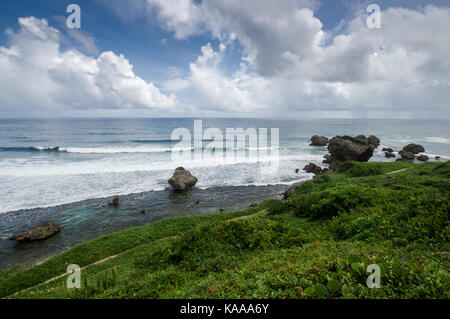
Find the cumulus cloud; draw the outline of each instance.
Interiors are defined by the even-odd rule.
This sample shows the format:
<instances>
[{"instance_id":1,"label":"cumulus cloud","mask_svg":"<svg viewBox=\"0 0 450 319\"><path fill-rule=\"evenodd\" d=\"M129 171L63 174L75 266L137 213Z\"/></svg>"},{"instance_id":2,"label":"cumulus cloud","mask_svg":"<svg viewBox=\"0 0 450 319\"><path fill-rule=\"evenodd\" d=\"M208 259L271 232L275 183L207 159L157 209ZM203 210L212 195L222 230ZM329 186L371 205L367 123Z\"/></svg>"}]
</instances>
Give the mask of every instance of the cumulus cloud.
<instances>
[{"instance_id":1,"label":"cumulus cloud","mask_svg":"<svg viewBox=\"0 0 450 319\"><path fill-rule=\"evenodd\" d=\"M322 23L314 14L314 2L290 0L276 3L272 1L254 0L241 1L235 0L222 1L216 0L198 2L190 0L176 1L145 0L146 5L159 12L158 16L165 28L173 31L176 37L182 38L202 32L209 33L224 44L234 40L239 41L245 49L241 64L246 66L231 76L220 65L222 50L214 52L209 45L202 48L201 56L190 65L190 77L170 80L174 89L191 89L195 91L198 104L205 108L242 109L251 110L277 108L292 110L348 110L362 113L376 110L381 111L449 113L450 90L450 42L447 34L450 18L450 7L427 6L416 10L400 8L389 8L382 12L382 29L369 29L366 24L367 15L363 14L348 22L348 27L339 34L324 31ZM180 3L179 10L173 10Z\"/></svg>"},{"instance_id":2,"label":"cumulus cloud","mask_svg":"<svg viewBox=\"0 0 450 319\"><path fill-rule=\"evenodd\" d=\"M10 42L10 47L0 47L0 92L1 108L13 110L30 109L52 110L75 109L171 109L177 104L175 96L167 96L161 93L159 89L134 74L132 64L122 55L117 55L112 52L103 52L97 58L88 56L74 49L62 51L60 46L61 35L58 30L48 25L46 20L33 17L19 18L19 30L15 32L11 30L7 31Z\"/></svg>"}]
</instances>

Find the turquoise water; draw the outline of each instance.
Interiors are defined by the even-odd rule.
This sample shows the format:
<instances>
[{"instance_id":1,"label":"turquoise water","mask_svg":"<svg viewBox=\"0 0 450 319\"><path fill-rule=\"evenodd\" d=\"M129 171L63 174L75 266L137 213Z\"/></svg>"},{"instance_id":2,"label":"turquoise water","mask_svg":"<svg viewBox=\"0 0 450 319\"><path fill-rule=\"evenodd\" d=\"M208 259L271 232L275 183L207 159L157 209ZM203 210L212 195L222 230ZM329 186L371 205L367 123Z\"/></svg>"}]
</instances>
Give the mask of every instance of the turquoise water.
<instances>
[{"instance_id":1,"label":"turquoise water","mask_svg":"<svg viewBox=\"0 0 450 319\"><path fill-rule=\"evenodd\" d=\"M388 146L397 150L410 143L423 144L429 157L441 156L442 160L450 158L450 120L307 120L229 119L203 119L203 128L217 128L224 132L229 128L279 128L279 168L275 170L265 170L266 159L272 151L260 146L257 160L241 158L224 165L215 158L193 161L172 161L172 150L178 141L171 141L171 133L176 128L185 127L193 133L194 119L74 119L0 120L0 238L7 238L17 232L41 222L52 220L61 224L63 232L53 238L41 243L18 244L6 240L0 241L0 269L19 263L35 262L102 234L128 227L150 223L162 218L187 214L207 214L216 212L220 209L240 209L268 197L276 197L291 183L313 177L303 172L296 174L295 169L302 168L309 162L320 164L327 148L314 148L309 146L311 136L316 134L331 137L337 135L377 135L381 140L381 145L372 159L376 161L386 161L380 149ZM177 166L183 166L200 179L196 188L183 197L175 196L168 188L167 180ZM105 207L109 196L123 195L123 205L118 211ZM140 207L148 209L151 213L144 215L139 214ZM208 145L211 141L204 140L202 146ZM200 205L194 204L199 199Z\"/></svg>"}]
</instances>

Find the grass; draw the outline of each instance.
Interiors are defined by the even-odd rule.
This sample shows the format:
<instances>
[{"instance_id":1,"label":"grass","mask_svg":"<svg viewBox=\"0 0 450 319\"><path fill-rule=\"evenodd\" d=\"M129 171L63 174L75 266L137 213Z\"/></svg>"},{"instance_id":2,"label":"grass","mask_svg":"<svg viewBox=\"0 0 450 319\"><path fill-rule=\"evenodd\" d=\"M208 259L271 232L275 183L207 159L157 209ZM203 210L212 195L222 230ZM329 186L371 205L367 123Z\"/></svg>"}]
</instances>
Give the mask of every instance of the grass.
<instances>
[{"instance_id":1,"label":"grass","mask_svg":"<svg viewBox=\"0 0 450 319\"><path fill-rule=\"evenodd\" d=\"M157 223L110 234L79 246L40 265L27 270L12 270L0 273L0 296L5 298L448 298L450 280L449 261L449 215L450 163L428 163L417 165L403 162L389 163L363 163L347 162L340 167L339 173L322 175L298 186L293 196L286 201L268 200L249 210L205 216L197 216L168 219ZM77 264L82 267L82 288L69 290L65 286L66 276L45 284L40 284L63 273L69 264ZM372 264L380 265L382 288L370 290L365 283L369 274L365 269ZM92 264L113 255L119 256L99 264Z\"/></svg>"}]
</instances>

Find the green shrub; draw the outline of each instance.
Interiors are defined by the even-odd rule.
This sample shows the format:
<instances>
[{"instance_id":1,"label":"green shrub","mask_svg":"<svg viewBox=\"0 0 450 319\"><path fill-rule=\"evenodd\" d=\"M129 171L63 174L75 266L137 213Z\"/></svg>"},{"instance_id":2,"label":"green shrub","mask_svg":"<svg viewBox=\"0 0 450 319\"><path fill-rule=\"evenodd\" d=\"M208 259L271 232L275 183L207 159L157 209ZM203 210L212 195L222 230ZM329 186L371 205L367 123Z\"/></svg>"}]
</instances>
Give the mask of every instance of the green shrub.
<instances>
[{"instance_id":1,"label":"green shrub","mask_svg":"<svg viewBox=\"0 0 450 319\"><path fill-rule=\"evenodd\" d=\"M314 219L328 219L339 214L360 206L366 207L372 205L377 195L374 189L353 185L340 185L335 187L326 189L322 191L306 194L295 199L295 215L301 217L311 217Z\"/></svg>"}]
</instances>

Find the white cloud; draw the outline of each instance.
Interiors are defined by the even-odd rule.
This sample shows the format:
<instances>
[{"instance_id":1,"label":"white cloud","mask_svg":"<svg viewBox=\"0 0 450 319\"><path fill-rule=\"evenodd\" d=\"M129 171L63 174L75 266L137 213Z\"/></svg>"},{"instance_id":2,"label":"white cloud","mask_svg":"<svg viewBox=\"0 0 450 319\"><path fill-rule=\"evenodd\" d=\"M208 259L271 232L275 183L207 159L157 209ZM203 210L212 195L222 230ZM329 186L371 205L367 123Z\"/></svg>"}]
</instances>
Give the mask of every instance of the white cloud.
<instances>
[{"instance_id":1,"label":"white cloud","mask_svg":"<svg viewBox=\"0 0 450 319\"><path fill-rule=\"evenodd\" d=\"M341 110L352 111L359 114L373 111L388 112L433 112L439 116L443 113L450 114L450 43L447 32L450 19L450 8L430 6L415 10L400 8L390 8L382 13L382 29L369 29L366 25L366 14L361 15L350 21L344 34L334 36L324 31L321 21L313 15L314 3L291 0L280 2L253 0L204 1L200 3L184 0L178 10L172 9L179 1L161 1L147 0L147 4L160 11L158 16L166 28L173 31L177 37L184 37L201 32L211 32L213 37L227 44L235 38L246 49L241 61L248 67L230 76L220 64L224 52L214 52L210 46L203 47L201 56L190 67L191 76L185 78L170 80L181 88L189 88L195 92L195 104L206 109L240 110L250 111L262 109L309 110Z\"/></svg>"},{"instance_id":2,"label":"white cloud","mask_svg":"<svg viewBox=\"0 0 450 319\"><path fill-rule=\"evenodd\" d=\"M131 63L122 55L117 55L112 52L103 52L96 58L87 56L76 50L72 49L63 52L60 47L61 36L59 31L49 26L46 20L30 17L18 19L20 28L17 32L8 30L10 41L10 47L0 47L0 92L1 108L8 110L40 109L46 110L81 109L131 109L135 108L150 109L172 109L177 104L175 96L167 96L161 93L158 88L135 75Z\"/></svg>"}]
</instances>

